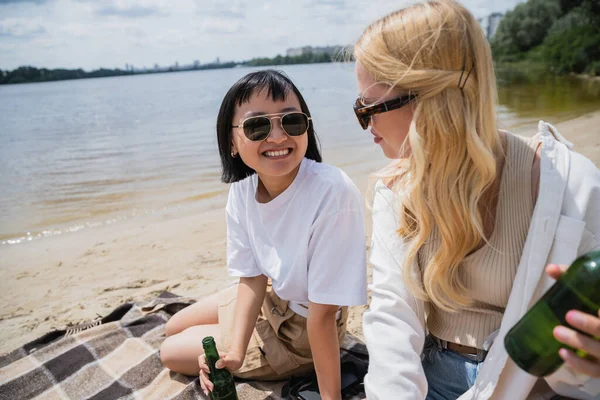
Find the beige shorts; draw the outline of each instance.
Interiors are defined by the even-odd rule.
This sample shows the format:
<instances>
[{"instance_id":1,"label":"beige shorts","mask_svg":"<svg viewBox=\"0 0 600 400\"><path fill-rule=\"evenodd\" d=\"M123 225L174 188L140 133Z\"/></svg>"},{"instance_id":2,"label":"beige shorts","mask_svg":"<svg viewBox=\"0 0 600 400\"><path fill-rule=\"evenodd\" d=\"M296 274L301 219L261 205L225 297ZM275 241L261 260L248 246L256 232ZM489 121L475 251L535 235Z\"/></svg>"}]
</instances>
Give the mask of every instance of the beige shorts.
<instances>
[{"instance_id":1,"label":"beige shorts","mask_svg":"<svg viewBox=\"0 0 600 400\"><path fill-rule=\"evenodd\" d=\"M269 284L257 322L249 343L244 362L241 368L233 373L236 377L246 379L277 380L308 373L314 369L308 336L306 319L288 308L288 302L278 297ZM225 352L230 348L233 336L235 307L237 298L237 285L233 285L222 292L223 296L219 301L218 315L222 338L219 345ZM341 316L337 321L338 335L340 343L346 331L347 307L342 307Z\"/></svg>"}]
</instances>

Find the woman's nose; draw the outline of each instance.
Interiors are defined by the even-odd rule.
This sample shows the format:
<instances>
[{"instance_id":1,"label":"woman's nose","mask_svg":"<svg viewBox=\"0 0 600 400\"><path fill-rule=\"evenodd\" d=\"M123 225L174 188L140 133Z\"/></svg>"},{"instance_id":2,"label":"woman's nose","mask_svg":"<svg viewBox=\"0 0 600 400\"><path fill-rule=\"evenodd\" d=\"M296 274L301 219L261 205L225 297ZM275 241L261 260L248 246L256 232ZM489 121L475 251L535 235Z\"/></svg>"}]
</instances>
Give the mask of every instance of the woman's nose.
<instances>
[{"instance_id":1,"label":"woman's nose","mask_svg":"<svg viewBox=\"0 0 600 400\"><path fill-rule=\"evenodd\" d=\"M287 139L287 135L283 129L281 122L281 118L273 118L271 121L272 129L270 134L267 139L267 141L275 143L281 143Z\"/></svg>"}]
</instances>

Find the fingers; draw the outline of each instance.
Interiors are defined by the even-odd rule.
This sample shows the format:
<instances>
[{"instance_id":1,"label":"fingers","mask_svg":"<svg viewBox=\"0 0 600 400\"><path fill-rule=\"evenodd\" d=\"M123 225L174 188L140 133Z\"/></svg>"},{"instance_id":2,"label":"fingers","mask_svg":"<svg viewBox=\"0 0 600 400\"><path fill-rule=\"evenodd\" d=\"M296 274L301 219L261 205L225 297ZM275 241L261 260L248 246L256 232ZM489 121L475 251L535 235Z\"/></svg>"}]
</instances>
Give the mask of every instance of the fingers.
<instances>
[{"instance_id":1,"label":"fingers","mask_svg":"<svg viewBox=\"0 0 600 400\"><path fill-rule=\"evenodd\" d=\"M586 335L563 326L557 326L554 330L554 335L557 340L575 349L579 349L596 358L600 357L600 341Z\"/></svg>"},{"instance_id":2,"label":"fingers","mask_svg":"<svg viewBox=\"0 0 600 400\"><path fill-rule=\"evenodd\" d=\"M568 350L563 348L559 352L560 357L564 360L567 365L579 372L592 377L600 378L600 364L597 360L593 361L581 358L576 355L572 352Z\"/></svg>"},{"instance_id":3,"label":"fingers","mask_svg":"<svg viewBox=\"0 0 600 400\"><path fill-rule=\"evenodd\" d=\"M218 369L228 369L230 370L234 369L235 360L232 360L228 359L226 355L221 355L220 359L216 361L215 366Z\"/></svg>"},{"instance_id":4,"label":"fingers","mask_svg":"<svg viewBox=\"0 0 600 400\"><path fill-rule=\"evenodd\" d=\"M593 337L600 337L600 310L597 317L590 314L575 310L570 310L566 315L566 319L569 324L573 327L579 330L588 334Z\"/></svg>"},{"instance_id":5,"label":"fingers","mask_svg":"<svg viewBox=\"0 0 600 400\"><path fill-rule=\"evenodd\" d=\"M199 378L200 380L201 387L205 394L206 395L208 395L208 393L213 391L214 387L213 383L210 381L209 376L204 370L200 370Z\"/></svg>"},{"instance_id":6,"label":"fingers","mask_svg":"<svg viewBox=\"0 0 600 400\"><path fill-rule=\"evenodd\" d=\"M204 394L208 396L208 393L212 391L214 387L213 383L210 381L209 376L210 370L206 362L204 355L202 355L198 358L199 368L200 366L199 376L200 384Z\"/></svg>"},{"instance_id":7,"label":"fingers","mask_svg":"<svg viewBox=\"0 0 600 400\"><path fill-rule=\"evenodd\" d=\"M210 380L210 369L207 364L205 356L203 355L198 357L199 369L200 367L199 376L200 384L204 394L208 396L208 394L214 390L214 384ZM232 359L228 358L226 353L220 353L220 359L215 362L215 367L221 369L225 368L232 369L238 369L241 364L236 358L235 352Z\"/></svg>"},{"instance_id":8,"label":"fingers","mask_svg":"<svg viewBox=\"0 0 600 400\"><path fill-rule=\"evenodd\" d=\"M220 354L220 359L215 362L215 366L217 369L221 369L226 368L227 365L226 354Z\"/></svg>"},{"instance_id":9,"label":"fingers","mask_svg":"<svg viewBox=\"0 0 600 400\"><path fill-rule=\"evenodd\" d=\"M558 264L550 264L546 266L546 273L551 277L556 280L557 279L563 274L565 273L569 266L568 265Z\"/></svg>"},{"instance_id":10,"label":"fingers","mask_svg":"<svg viewBox=\"0 0 600 400\"><path fill-rule=\"evenodd\" d=\"M200 367L201 371L202 370L208 374L210 374L210 369L208 365L206 364L202 364Z\"/></svg>"},{"instance_id":11,"label":"fingers","mask_svg":"<svg viewBox=\"0 0 600 400\"><path fill-rule=\"evenodd\" d=\"M242 366L243 362L243 357L240 357L238 353L234 352L227 353L221 353L220 356L221 358L215 363L215 367L219 369L227 369L231 371L236 371Z\"/></svg>"},{"instance_id":12,"label":"fingers","mask_svg":"<svg viewBox=\"0 0 600 400\"><path fill-rule=\"evenodd\" d=\"M559 350L559 354L566 364L577 371L586 375L594 377L600 377L600 310L597 316L589 314L576 310L571 310L566 315L566 320L570 326L584 333L581 333L563 326L558 326L554 329L553 334L557 340L575 349L581 350L586 353L589 357L583 358L571 351L564 348Z\"/></svg>"},{"instance_id":13,"label":"fingers","mask_svg":"<svg viewBox=\"0 0 600 400\"><path fill-rule=\"evenodd\" d=\"M198 361L200 369L205 371L208 375L210 373L210 369L207 363L204 355L202 355L198 357Z\"/></svg>"}]
</instances>

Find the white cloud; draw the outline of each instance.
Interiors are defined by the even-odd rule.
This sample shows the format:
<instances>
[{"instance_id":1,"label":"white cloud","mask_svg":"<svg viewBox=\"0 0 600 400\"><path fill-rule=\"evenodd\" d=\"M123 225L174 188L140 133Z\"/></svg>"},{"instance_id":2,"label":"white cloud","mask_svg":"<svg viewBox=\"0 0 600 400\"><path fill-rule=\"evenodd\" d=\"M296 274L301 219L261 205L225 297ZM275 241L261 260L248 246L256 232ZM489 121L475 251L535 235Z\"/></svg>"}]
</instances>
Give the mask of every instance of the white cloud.
<instances>
[{"instance_id":1,"label":"white cloud","mask_svg":"<svg viewBox=\"0 0 600 400\"><path fill-rule=\"evenodd\" d=\"M202 21L201 26L202 31L206 33L213 34L229 34L240 33L242 30L242 22L239 20L231 21L224 19L207 19Z\"/></svg>"},{"instance_id":2,"label":"white cloud","mask_svg":"<svg viewBox=\"0 0 600 400\"><path fill-rule=\"evenodd\" d=\"M44 34L46 31L42 24L37 20L22 18L8 18L0 21L0 37L5 36L16 38L30 38L39 35Z\"/></svg>"},{"instance_id":3,"label":"white cloud","mask_svg":"<svg viewBox=\"0 0 600 400\"><path fill-rule=\"evenodd\" d=\"M16 44L0 42L0 53L4 53L7 54L11 53L19 47Z\"/></svg>"},{"instance_id":4,"label":"white cloud","mask_svg":"<svg viewBox=\"0 0 600 400\"><path fill-rule=\"evenodd\" d=\"M254 7L245 2L237 0L222 2L211 0L195 0L196 10L197 15L208 17L216 17L226 19L244 19L247 13L247 9ZM269 6L266 2L262 7Z\"/></svg>"},{"instance_id":5,"label":"white cloud","mask_svg":"<svg viewBox=\"0 0 600 400\"><path fill-rule=\"evenodd\" d=\"M409 0L285 0L264 2L235 0L80 0L42 0L13 2L0 1L0 69L11 69L23 65L93 69L101 67L123 67L125 63L137 66L184 64L197 60L208 62L220 56L221 60L242 60L285 53L287 48L308 45L318 46L353 43L371 21L415 1ZM493 2L485 0L463 0L463 4L478 17L509 9L522 0L504 0Z\"/></svg>"},{"instance_id":6,"label":"white cloud","mask_svg":"<svg viewBox=\"0 0 600 400\"><path fill-rule=\"evenodd\" d=\"M44 3L49 0L0 0L0 5L8 4L13 3L11 4L22 3L35 3L39 4Z\"/></svg>"},{"instance_id":7,"label":"white cloud","mask_svg":"<svg viewBox=\"0 0 600 400\"><path fill-rule=\"evenodd\" d=\"M88 38L92 37L90 30L88 25L82 23L78 23L69 23L62 25L58 28L60 32L68 36L75 38Z\"/></svg>"},{"instance_id":8,"label":"white cloud","mask_svg":"<svg viewBox=\"0 0 600 400\"><path fill-rule=\"evenodd\" d=\"M104 0L100 1L96 0L73 0L78 3L88 3L93 5L95 13L99 16L113 16L131 18L145 17L151 15L159 14L168 15L173 3L165 0Z\"/></svg>"}]
</instances>

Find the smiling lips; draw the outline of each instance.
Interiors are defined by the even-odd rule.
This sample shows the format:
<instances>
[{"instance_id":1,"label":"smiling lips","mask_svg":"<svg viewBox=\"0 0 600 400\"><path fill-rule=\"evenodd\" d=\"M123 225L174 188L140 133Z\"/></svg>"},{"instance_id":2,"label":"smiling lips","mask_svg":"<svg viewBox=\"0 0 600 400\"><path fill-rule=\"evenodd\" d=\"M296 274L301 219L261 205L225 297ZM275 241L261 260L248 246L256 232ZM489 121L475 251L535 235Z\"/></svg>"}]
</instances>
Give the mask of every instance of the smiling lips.
<instances>
[{"instance_id":1,"label":"smiling lips","mask_svg":"<svg viewBox=\"0 0 600 400\"><path fill-rule=\"evenodd\" d=\"M291 148L283 148L285 149L275 150L270 150L263 152L263 155L269 158L282 158L286 156L291 152Z\"/></svg>"}]
</instances>

